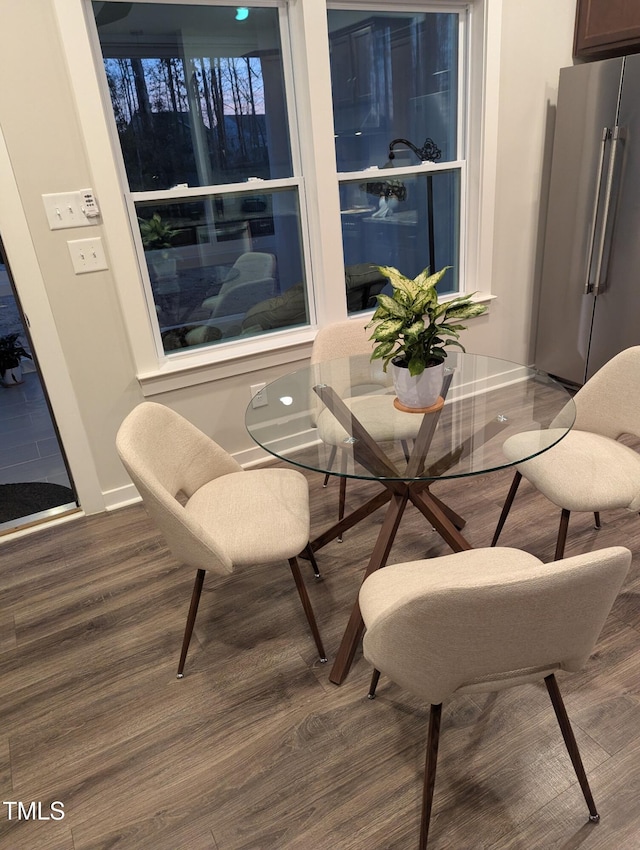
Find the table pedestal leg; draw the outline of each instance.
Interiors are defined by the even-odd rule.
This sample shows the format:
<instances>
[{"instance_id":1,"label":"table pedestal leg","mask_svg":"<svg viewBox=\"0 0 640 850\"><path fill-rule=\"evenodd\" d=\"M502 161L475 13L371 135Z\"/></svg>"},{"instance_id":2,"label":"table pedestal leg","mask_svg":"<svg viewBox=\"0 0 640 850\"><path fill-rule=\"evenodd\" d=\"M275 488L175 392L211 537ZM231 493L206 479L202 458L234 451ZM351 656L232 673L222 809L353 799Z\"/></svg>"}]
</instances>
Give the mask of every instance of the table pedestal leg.
<instances>
[{"instance_id":1,"label":"table pedestal leg","mask_svg":"<svg viewBox=\"0 0 640 850\"><path fill-rule=\"evenodd\" d=\"M392 497L364 576L363 581L373 572L386 564L400 521L408 500L408 488L404 494L394 493ZM348 673L358 644L362 634L364 626L357 598L345 631L329 677L334 684L341 684Z\"/></svg>"},{"instance_id":2,"label":"table pedestal leg","mask_svg":"<svg viewBox=\"0 0 640 850\"><path fill-rule=\"evenodd\" d=\"M463 529L466 524L466 520L454 511L450 506L445 503L429 490L429 496L440 508L444 512L459 531Z\"/></svg>"},{"instance_id":3,"label":"table pedestal leg","mask_svg":"<svg viewBox=\"0 0 640 850\"><path fill-rule=\"evenodd\" d=\"M412 502L428 520L449 546L456 552L472 549L471 545L462 535L447 511L441 508L442 503L427 490L420 492L410 484L406 484L402 492L393 494L364 576L363 581L376 570L385 566L408 499ZM359 642L365 629L357 598L329 676L330 681L338 685L342 684L350 669Z\"/></svg>"},{"instance_id":4,"label":"table pedestal leg","mask_svg":"<svg viewBox=\"0 0 640 850\"><path fill-rule=\"evenodd\" d=\"M409 497L412 502L427 519L438 533L451 548L455 552L469 550L473 548L459 530L449 513L458 516L437 499L427 490L420 492L415 492L413 488L409 487Z\"/></svg>"},{"instance_id":5,"label":"table pedestal leg","mask_svg":"<svg viewBox=\"0 0 640 850\"><path fill-rule=\"evenodd\" d=\"M311 549L315 552L336 538L341 537L343 532L349 529L377 510L391 499L391 490L383 489L380 493L355 510L315 538L310 543Z\"/></svg>"}]
</instances>

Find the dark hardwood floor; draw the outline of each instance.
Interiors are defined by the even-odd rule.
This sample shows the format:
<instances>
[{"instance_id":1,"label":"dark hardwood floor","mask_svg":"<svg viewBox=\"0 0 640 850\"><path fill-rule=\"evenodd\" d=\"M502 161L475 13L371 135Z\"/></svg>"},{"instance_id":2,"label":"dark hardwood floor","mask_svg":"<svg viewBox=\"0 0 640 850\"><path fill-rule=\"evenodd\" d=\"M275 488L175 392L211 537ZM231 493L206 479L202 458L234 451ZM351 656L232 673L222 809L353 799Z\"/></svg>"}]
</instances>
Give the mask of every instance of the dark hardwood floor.
<instances>
[{"instance_id":1,"label":"dark hardwood floor","mask_svg":"<svg viewBox=\"0 0 640 850\"><path fill-rule=\"evenodd\" d=\"M140 505L108 514L75 520L0 544L0 849L5 850L378 850L410 850L417 846L428 707L382 677L375 702L366 699L370 670L359 651L347 682L338 688L328 681L329 666L320 664L286 563L241 571L226 579L208 576L183 681L174 678L193 576L174 562ZM445 704L430 848L460 850L636 850L640 843L640 554L635 554L632 570L584 673L558 676L602 820L592 826L543 684L489 695L457 698ZM308 563L303 568L331 664L384 510L318 553L324 581L315 583ZM511 476L509 471L436 485L433 490L467 518L467 538L476 546L488 546ZM500 541L552 560L559 513L524 482ZM566 555L620 543L640 553L640 517L626 512L612 512L598 533L587 514L572 518ZM392 552L391 563L448 553L448 548L410 507ZM314 533L333 520L337 502L337 481L323 489L321 475L310 475ZM356 506L375 485L349 482L348 503ZM18 804L41 803L40 820L18 818ZM54 800L64 804L64 819L48 819Z\"/></svg>"}]
</instances>

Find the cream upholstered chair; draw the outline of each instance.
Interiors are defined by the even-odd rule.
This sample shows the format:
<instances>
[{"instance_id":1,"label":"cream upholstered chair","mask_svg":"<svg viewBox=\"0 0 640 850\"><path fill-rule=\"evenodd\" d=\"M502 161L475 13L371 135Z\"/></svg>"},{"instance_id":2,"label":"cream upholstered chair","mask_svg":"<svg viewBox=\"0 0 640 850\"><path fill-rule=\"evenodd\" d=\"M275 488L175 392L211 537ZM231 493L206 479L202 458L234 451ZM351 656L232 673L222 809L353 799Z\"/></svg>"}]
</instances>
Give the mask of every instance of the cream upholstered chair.
<instances>
[{"instance_id":1,"label":"cream upholstered chair","mask_svg":"<svg viewBox=\"0 0 640 850\"><path fill-rule=\"evenodd\" d=\"M398 439L402 441L406 456L408 456L407 441L415 438L420 423L415 421L420 417L407 416L394 407L392 395L377 395L370 393L375 387L375 382L372 378L368 360L365 360L361 376L354 374L354 365L350 364L348 376L344 377L353 386L361 386L362 394L346 402L374 439L378 441ZM372 354L370 333L361 319L352 319L331 324L319 330L313 344L310 361L312 366L327 364L326 374L322 376L326 383L334 385L341 381L340 368L329 361L352 356ZM329 410L320 410L316 420L319 435L325 444L330 446L329 467L334 463L338 448L349 447L347 434ZM343 450L341 458L341 470L339 506L339 520L344 516L346 485L347 452ZM380 378L379 384L382 388L388 383ZM325 487L330 477L328 473L323 481Z\"/></svg>"},{"instance_id":2,"label":"cream upholstered chair","mask_svg":"<svg viewBox=\"0 0 640 850\"><path fill-rule=\"evenodd\" d=\"M356 318L333 323L320 329L317 334L312 347L311 360L311 365L336 358L372 353L372 344L369 338L370 334L366 327L368 321L363 323L361 319Z\"/></svg>"},{"instance_id":3,"label":"cream upholstered chair","mask_svg":"<svg viewBox=\"0 0 640 850\"><path fill-rule=\"evenodd\" d=\"M452 695L499 690L544 679L592 821L599 819L577 746L555 678L556 670L579 671L586 663L629 568L632 554L624 547L614 547L545 565L531 554L508 548L475 549L433 559L389 566L370 575L361 586L359 599L366 630L363 645L364 655L375 667L369 696L373 698L380 670L405 689L431 704L419 849L426 848L434 789L442 702Z\"/></svg>"},{"instance_id":4,"label":"cream upholstered chair","mask_svg":"<svg viewBox=\"0 0 640 850\"><path fill-rule=\"evenodd\" d=\"M198 345L225 337L237 336L242 330L242 324L247 313L259 302L271 297L275 294L276 282L275 274L276 260L274 254L259 252L246 252L237 259L222 284L218 293L204 300L198 312L209 315L185 333L185 341L188 346Z\"/></svg>"},{"instance_id":5,"label":"cream upholstered chair","mask_svg":"<svg viewBox=\"0 0 640 850\"><path fill-rule=\"evenodd\" d=\"M169 407L144 401L125 418L117 434L117 450L151 517L156 523L175 558L197 571L178 669L178 678L182 677L206 570L223 575L230 574L237 567L288 560L321 661L326 661L326 656L296 557L303 549L308 552L318 577L317 567L309 546L309 498L307 480L297 470L267 469L244 471L236 461L215 442Z\"/></svg>"},{"instance_id":6,"label":"cream upholstered chair","mask_svg":"<svg viewBox=\"0 0 640 850\"><path fill-rule=\"evenodd\" d=\"M555 554L556 561L563 557L570 514L574 511L594 512L596 528L600 528L600 511L621 508L636 512L640 511L640 454L618 440L624 435L640 436L640 345L619 353L600 369L574 396L576 416L572 429L551 449L516 466L516 472L497 525L492 544L496 545L522 478L526 477L545 497L562 510ZM505 441L503 451L509 460L525 456L530 445L534 452L536 434L520 433Z\"/></svg>"},{"instance_id":7,"label":"cream upholstered chair","mask_svg":"<svg viewBox=\"0 0 640 850\"><path fill-rule=\"evenodd\" d=\"M262 252L246 252L237 259L229 272L228 279L224 281L217 295L207 298L202 304L203 308L211 311L211 319L232 314L244 314L257 303L274 295L276 258L273 254Z\"/></svg>"}]
</instances>

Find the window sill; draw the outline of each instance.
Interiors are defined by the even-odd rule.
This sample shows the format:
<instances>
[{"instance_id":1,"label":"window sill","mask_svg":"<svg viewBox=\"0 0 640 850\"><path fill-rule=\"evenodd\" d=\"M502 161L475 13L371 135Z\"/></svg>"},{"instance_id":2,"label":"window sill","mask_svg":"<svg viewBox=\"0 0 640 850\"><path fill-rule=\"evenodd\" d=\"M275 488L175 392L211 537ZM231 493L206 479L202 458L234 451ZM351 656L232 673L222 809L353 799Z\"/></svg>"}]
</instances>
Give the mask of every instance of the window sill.
<instances>
[{"instance_id":1,"label":"window sill","mask_svg":"<svg viewBox=\"0 0 640 850\"><path fill-rule=\"evenodd\" d=\"M171 354L156 370L138 373L137 377L145 398L170 391L260 371L269 368L300 363L308 360L316 332L314 328L305 327L270 335L262 335L241 343L236 340L228 343L199 349L185 350L184 354Z\"/></svg>"},{"instance_id":2,"label":"window sill","mask_svg":"<svg viewBox=\"0 0 640 850\"><path fill-rule=\"evenodd\" d=\"M478 291L474 293L471 299L473 303L485 303L488 305L494 300L495 300L497 296L489 292L483 291Z\"/></svg>"}]
</instances>

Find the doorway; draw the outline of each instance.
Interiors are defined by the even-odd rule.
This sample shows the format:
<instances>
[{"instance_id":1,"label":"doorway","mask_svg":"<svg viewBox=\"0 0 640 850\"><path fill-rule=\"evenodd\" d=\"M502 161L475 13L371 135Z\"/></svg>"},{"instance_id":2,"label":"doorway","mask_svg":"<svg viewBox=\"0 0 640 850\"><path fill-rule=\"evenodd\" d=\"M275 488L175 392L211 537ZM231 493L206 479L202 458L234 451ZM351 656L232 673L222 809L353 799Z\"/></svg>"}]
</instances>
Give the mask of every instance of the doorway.
<instances>
[{"instance_id":1,"label":"doorway","mask_svg":"<svg viewBox=\"0 0 640 850\"><path fill-rule=\"evenodd\" d=\"M30 339L27 320L22 310L0 235L0 353L4 342L13 343L26 354L18 356L19 366L5 373L4 381L0 372L0 500L0 534L47 521L79 510L78 499L46 391L38 368L37 357Z\"/></svg>"}]
</instances>

